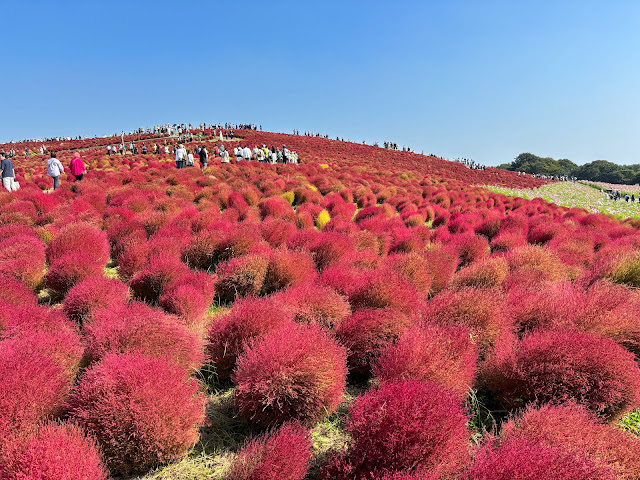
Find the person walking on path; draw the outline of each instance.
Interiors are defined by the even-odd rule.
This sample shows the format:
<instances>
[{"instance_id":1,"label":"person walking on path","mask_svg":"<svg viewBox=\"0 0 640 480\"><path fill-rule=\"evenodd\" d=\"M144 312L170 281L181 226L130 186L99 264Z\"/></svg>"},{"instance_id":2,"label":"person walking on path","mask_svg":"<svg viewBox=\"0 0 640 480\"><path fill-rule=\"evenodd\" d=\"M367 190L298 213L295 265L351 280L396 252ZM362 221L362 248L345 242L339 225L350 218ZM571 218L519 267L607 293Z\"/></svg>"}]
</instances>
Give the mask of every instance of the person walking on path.
<instances>
[{"instance_id":1,"label":"person walking on path","mask_svg":"<svg viewBox=\"0 0 640 480\"><path fill-rule=\"evenodd\" d=\"M79 153L75 152L70 164L70 169L76 180L77 181L82 181L86 169L84 164L80 157Z\"/></svg>"},{"instance_id":2,"label":"person walking on path","mask_svg":"<svg viewBox=\"0 0 640 480\"><path fill-rule=\"evenodd\" d=\"M223 145L220 146L220 151L221 163L230 163L229 153Z\"/></svg>"},{"instance_id":3,"label":"person walking on path","mask_svg":"<svg viewBox=\"0 0 640 480\"><path fill-rule=\"evenodd\" d=\"M2 182L3 186L6 190L10 192L15 191L19 189L19 184L15 180L14 170L13 165L11 161L4 152L0 152L0 169L2 172Z\"/></svg>"},{"instance_id":4,"label":"person walking on path","mask_svg":"<svg viewBox=\"0 0 640 480\"><path fill-rule=\"evenodd\" d=\"M51 151L50 157L47 162L47 172L49 176L53 178L53 189L56 190L59 184L59 175L64 172L64 168L60 162L56 157L56 153Z\"/></svg>"}]
</instances>

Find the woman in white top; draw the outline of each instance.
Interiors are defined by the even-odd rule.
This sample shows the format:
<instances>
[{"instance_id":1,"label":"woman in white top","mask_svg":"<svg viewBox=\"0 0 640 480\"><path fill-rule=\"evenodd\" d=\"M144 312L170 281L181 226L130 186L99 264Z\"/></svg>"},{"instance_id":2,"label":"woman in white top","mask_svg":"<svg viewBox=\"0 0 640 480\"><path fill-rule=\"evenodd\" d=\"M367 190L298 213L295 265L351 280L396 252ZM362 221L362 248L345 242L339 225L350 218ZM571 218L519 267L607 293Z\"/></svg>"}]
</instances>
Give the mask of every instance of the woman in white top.
<instances>
[{"instance_id":1,"label":"woman in white top","mask_svg":"<svg viewBox=\"0 0 640 480\"><path fill-rule=\"evenodd\" d=\"M230 163L229 154L228 150L226 150L224 146L221 146L220 151L221 163Z\"/></svg>"},{"instance_id":2,"label":"woman in white top","mask_svg":"<svg viewBox=\"0 0 640 480\"><path fill-rule=\"evenodd\" d=\"M57 189L59 184L59 175L64 172L64 167L56 157L56 153L51 151L51 158L48 159L47 164L47 172L49 176L53 178L53 190Z\"/></svg>"}]
</instances>

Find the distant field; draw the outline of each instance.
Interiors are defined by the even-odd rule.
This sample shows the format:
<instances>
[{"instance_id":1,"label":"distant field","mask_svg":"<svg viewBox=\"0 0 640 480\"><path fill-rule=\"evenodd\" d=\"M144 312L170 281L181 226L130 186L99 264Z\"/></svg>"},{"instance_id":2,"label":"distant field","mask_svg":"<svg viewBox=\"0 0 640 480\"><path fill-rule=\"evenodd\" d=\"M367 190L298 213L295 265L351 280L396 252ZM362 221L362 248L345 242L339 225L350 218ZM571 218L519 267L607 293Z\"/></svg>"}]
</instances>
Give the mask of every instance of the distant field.
<instances>
[{"instance_id":1,"label":"distant field","mask_svg":"<svg viewBox=\"0 0 640 480\"><path fill-rule=\"evenodd\" d=\"M558 205L574 208L583 208L592 213L602 213L614 215L620 218L640 218L640 203L627 202L623 200L614 201L606 199L604 194L596 188L577 183L565 182L558 182L531 189L517 189L491 186L487 186L488 190L506 195L527 199L540 198ZM624 192L630 190L619 189ZM618 186L632 188L628 186Z\"/></svg>"}]
</instances>

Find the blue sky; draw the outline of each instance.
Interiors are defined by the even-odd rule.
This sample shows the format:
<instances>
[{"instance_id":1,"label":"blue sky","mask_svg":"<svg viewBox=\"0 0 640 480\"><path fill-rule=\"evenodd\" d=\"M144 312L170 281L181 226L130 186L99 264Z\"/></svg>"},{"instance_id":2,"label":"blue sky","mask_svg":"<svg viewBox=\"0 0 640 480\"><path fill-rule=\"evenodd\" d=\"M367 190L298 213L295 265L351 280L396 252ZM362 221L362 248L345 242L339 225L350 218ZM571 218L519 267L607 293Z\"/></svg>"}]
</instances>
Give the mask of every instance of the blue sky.
<instances>
[{"instance_id":1,"label":"blue sky","mask_svg":"<svg viewBox=\"0 0 640 480\"><path fill-rule=\"evenodd\" d=\"M94 135L170 122L254 122L271 131L312 130L357 141L388 140L447 157L469 157L489 165L507 162L523 151L582 163L602 158L618 163L640 163L640 1L443 1L203 2L130 1L80 2L3 1L0 60L5 69L0 77L0 141L59 135Z\"/></svg>"}]
</instances>

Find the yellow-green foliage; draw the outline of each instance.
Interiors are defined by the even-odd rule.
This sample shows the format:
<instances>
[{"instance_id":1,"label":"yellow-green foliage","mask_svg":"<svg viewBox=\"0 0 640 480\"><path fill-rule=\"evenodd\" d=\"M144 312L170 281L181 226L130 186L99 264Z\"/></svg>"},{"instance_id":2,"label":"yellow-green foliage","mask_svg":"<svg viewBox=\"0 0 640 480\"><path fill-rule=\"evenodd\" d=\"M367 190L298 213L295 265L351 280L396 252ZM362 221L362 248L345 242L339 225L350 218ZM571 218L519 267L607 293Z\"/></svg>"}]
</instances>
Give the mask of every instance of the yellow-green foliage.
<instances>
[{"instance_id":1,"label":"yellow-green foliage","mask_svg":"<svg viewBox=\"0 0 640 480\"><path fill-rule=\"evenodd\" d=\"M625 284L635 287L640 287L640 252L634 252L634 253L624 257L610 273L609 277L614 283Z\"/></svg>"},{"instance_id":2,"label":"yellow-green foliage","mask_svg":"<svg viewBox=\"0 0 640 480\"><path fill-rule=\"evenodd\" d=\"M294 192L290 191L288 191L284 193L283 192L282 197L286 200L288 201L290 205L292 205L295 199L295 195Z\"/></svg>"},{"instance_id":3,"label":"yellow-green foliage","mask_svg":"<svg viewBox=\"0 0 640 480\"><path fill-rule=\"evenodd\" d=\"M327 211L323 209L319 214L316 221L316 226L320 229L321 229L332 219Z\"/></svg>"},{"instance_id":4,"label":"yellow-green foliage","mask_svg":"<svg viewBox=\"0 0 640 480\"><path fill-rule=\"evenodd\" d=\"M330 168L329 167L329 165L327 164L320 164L320 167L324 169Z\"/></svg>"}]
</instances>

